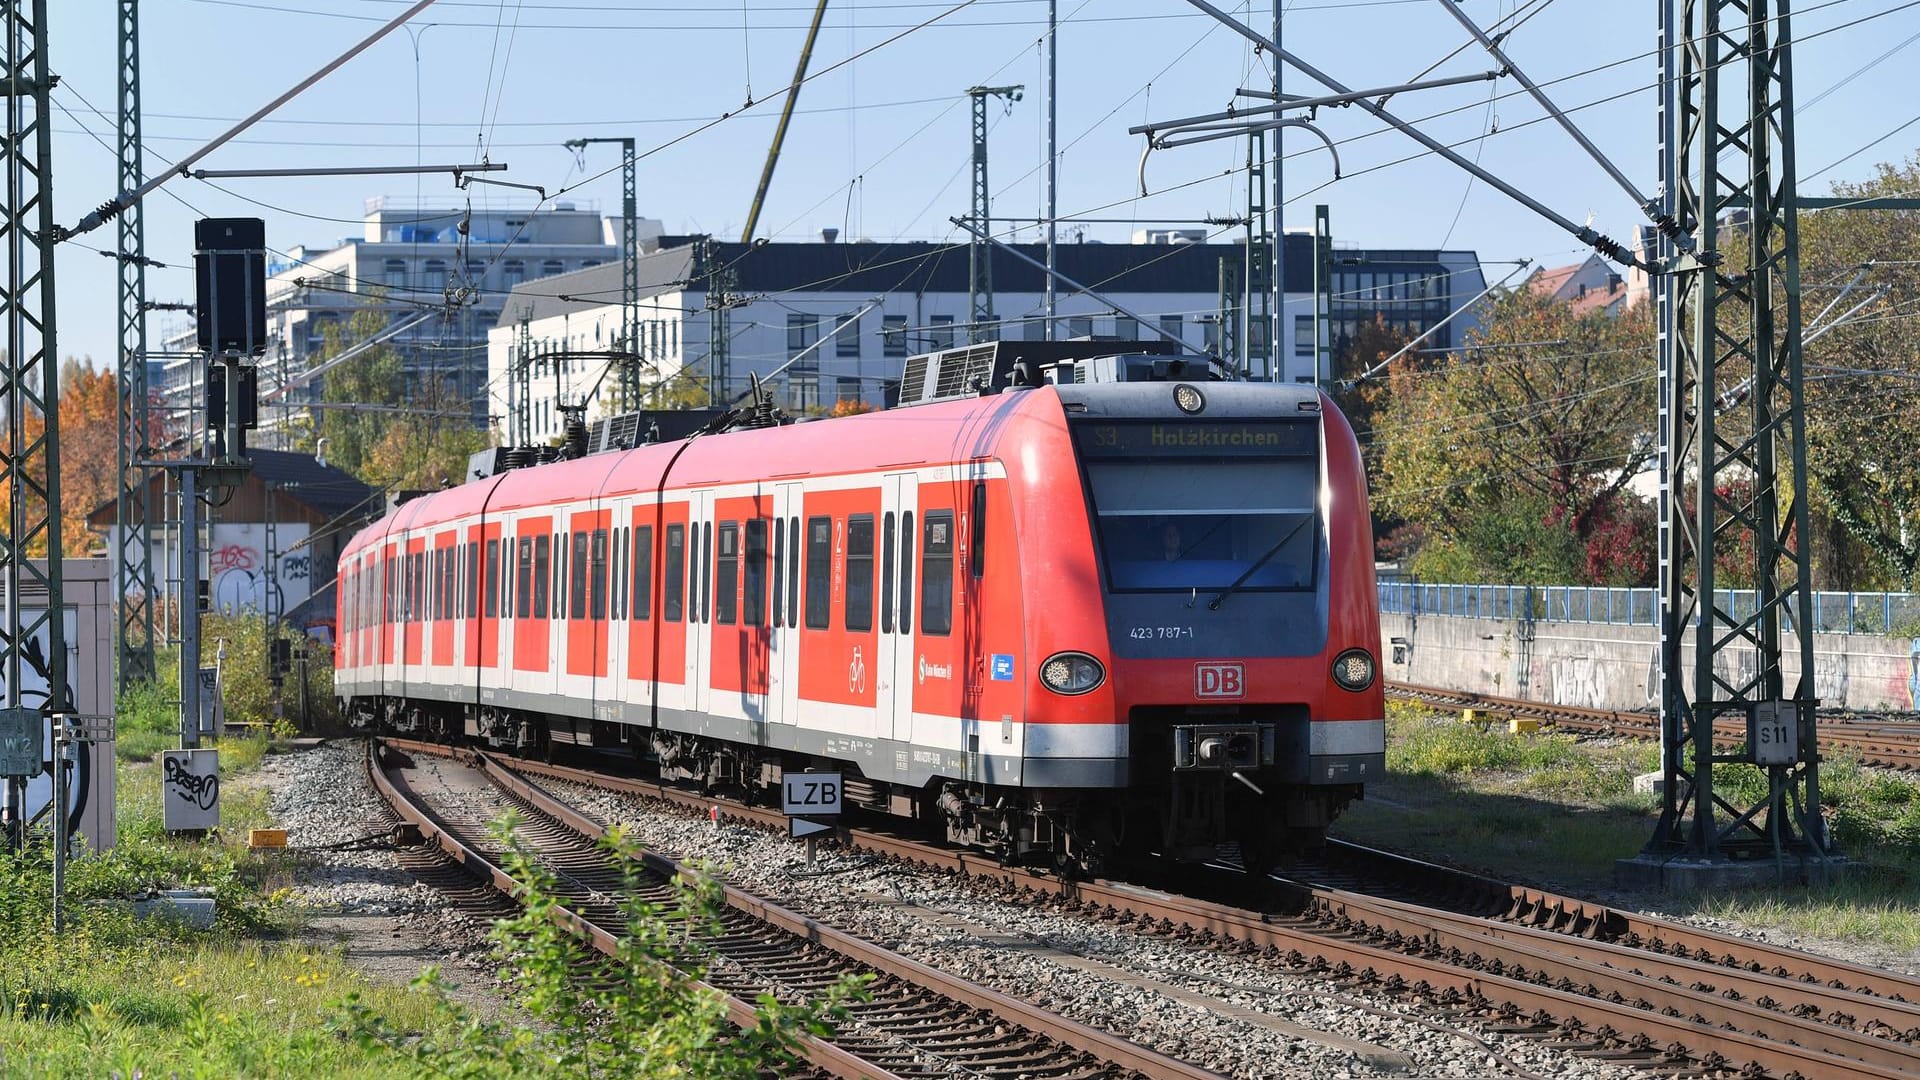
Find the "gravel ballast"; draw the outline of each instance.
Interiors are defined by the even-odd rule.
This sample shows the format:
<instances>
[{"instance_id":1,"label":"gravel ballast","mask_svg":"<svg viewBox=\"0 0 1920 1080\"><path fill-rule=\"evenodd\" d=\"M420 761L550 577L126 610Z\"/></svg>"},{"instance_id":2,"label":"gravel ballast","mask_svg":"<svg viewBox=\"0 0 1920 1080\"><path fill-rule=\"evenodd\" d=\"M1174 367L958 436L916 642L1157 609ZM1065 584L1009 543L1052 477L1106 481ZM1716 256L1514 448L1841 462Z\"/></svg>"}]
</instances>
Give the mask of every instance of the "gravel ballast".
<instances>
[{"instance_id":1,"label":"gravel ballast","mask_svg":"<svg viewBox=\"0 0 1920 1080\"><path fill-rule=\"evenodd\" d=\"M1585 1059L1520 1038L1436 1029L1412 1017L1414 1004L1362 991L1336 989L1322 979L1296 975L1247 959L998 899L935 872L882 863L863 853L824 852L809 871L801 843L737 824L717 824L655 801L542 778L542 787L603 821L622 825L636 842L664 854L704 863L735 884L932 966L1031 1001L1084 1023L1122 1034L1146 1047L1238 1077L1496 1076L1513 1074L1492 1050L1540 1076L1603 1080L1642 1075L1626 1067Z\"/></svg>"}]
</instances>

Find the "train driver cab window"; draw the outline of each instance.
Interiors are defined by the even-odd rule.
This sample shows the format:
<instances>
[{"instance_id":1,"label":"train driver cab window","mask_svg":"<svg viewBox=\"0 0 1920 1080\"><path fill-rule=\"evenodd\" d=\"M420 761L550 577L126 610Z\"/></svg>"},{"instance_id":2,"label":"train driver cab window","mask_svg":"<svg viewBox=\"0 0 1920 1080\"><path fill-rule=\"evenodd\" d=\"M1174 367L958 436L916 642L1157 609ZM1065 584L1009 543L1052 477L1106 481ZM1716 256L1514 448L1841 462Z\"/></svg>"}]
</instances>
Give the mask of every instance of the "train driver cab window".
<instances>
[{"instance_id":1,"label":"train driver cab window","mask_svg":"<svg viewBox=\"0 0 1920 1080\"><path fill-rule=\"evenodd\" d=\"M534 559L532 581L532 619L544 619L548 618L548 604L551 576L552 550L551 539L546 533L534 538Z\"/></svg>"},{"instance_id":2,"label":"train driver cab window","mask_svg":"<svg viewBox=\"0 0 1920 1080\"><path fill-rule=\"evenodd\" d=\"M874 590L874 518L872 514L852 515L848 520L847 543L847 572L845 598L844 624L848 631L865 633L872 630Z\"/></svg>"},{"instance_id":3,"label":"train driver cab window","mask_svg":"<svg viewBox=\"0 0 1920 1080\"><path fill-rule=\"evenodd\" d=\"M685 525L673 524L666 527L663 577L665 586L663 619L672 622L681 622L683 615L685 552Z\"/></svg>"},{"instance_id":4,"label":"train driver cab window","mask_svg":"<svg viewBox=\"0 0 1920 1080\"><path fill-rule=\"evenodd\" d=\"M730 521L720 524L718 531L718 580L716 586L716 606L715 621L723 625L734 625L737 621L737 593L739 566L739 525Z\"/></svg>"},{"instance_id":5,"label":"train driver cab window","mask_svg":"<svg viewBox=\"0 0 1920 1080\"><path fill-rule=\"evenodd\" d=\"M831 557L833 522L829 516L807 518L806 581L806 626L811 629L825 629L829 627L830 604Z\"/></svg>"},{"instance_id":6,"label":"train driver cab window","mask_svg":"<svg viewBox=\"0 0 1920 1080\"><path fill-rule=\"evenodd\" d=\"M1074 443L1083 463L1100 551L1110 587L1117 592L1171 592L1216 595L1224 591L1275 592L1312 590L1317 578L1319 479L1319 432L1317 420L1237 419L1087 422L1074 425Z\"/></svg>"},{"instance_id":7,"label":"train driver cab window","mask_svg":"<svg viewBox=\"0 0 1920 1080\"><path fill-rule=\"evenodd\" d=\"M983 576L985 563L985 536L987 517L987 485L983 482L976 482L972 489L972 504L970 520L970 542L968 552L970 575L977 580Z\"/></svg>"},{"instance_id":8,"label":"train driver cab window","mask_svg":"<svg viewBox=\"0 0 1920 1080\"><path fill-rule=\"evenodd\" d=\"M634 531L633 558L634 569L631 610L634 618L645 621L650 619L651 605L652 526L643 526Z\"/></svg>"},{"instance_id":9,"label":"train driver cab window","mask_svg":"<svg viewBox=\"0 0 1920 1080\"><path fill-rule=\"evenodd\" d=\"M953 576L954 516L951 511L933 511L924 515L921 574L922 580L921 618L920 631L930 635L946 635L951 632L953 617Z\"/></svg>"}]
</instances>

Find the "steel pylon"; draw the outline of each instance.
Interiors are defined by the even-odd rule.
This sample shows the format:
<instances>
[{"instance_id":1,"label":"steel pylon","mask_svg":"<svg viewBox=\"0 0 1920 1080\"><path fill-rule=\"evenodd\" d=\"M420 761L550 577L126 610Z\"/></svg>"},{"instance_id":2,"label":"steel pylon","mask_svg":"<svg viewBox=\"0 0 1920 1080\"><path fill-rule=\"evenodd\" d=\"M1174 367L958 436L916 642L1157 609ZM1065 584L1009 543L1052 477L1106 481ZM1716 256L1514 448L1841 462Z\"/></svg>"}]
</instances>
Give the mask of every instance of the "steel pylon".
<instances>
[{"instance_id":1,"label":"steel pylon","mask_svg":"<svg viewBox=\"0 0 1920 1080\"><path fill-rule=\"evenodd\" d=\"M1020 85L994 87L973 86L967 92L971 99L971 153L972 173L971 196L971 221L980 230L990 233L991 195L988 177L988 130L986 106L989 99L1000 96L1011 102L1020 100L1024 87ZM968 338L971 344L983 341L990 325L997 339L991 267L992 251L989 242L976 236L969 246L969 280L970 306Z\"/></svg>"},{"instance_id":2,"label":"steel pylon","mask_svg":"<svg viewBox=\"0 0 1920 1080\"><path fill-rule=\"evenodd\" d=\"M68 714L66 634L63 617L57 391L54 249L58 235L52 204L50 104L51 77L47 64L46 0L0 0L0 56L6 105L5 138L0 154L6 196L0 202L0 245L4 245L8 265L0 275L0 310L4 315L4 354L0 356L0 408L4 409L4 435L0 435L0 481L7 501L0 527L0 609L0 676L5 680L3 726L20 729L23 722L37 735L42 716ZM22 787L9 780L5 795L10 829L21 826ZM44 700L33 677L43 671L47 681Z\"/></svg>"},{"instance_id":3,"label":"steel pylon","mask_svg":"<svg viewBox=\"0 0 1920 1080\"><path fill-rule=\"evenodd\" d=\"M142 204L136 201L118 213L118 461L120 482L116 502L116 550L117 684L121 691L155 673L154 631L155 585L149 512L151 471L140 463L151 459L150 398L146 353L146 291ZM137 191L144 181L142 161L138 18L139 0L118 0L118 191Z\"/></svg>"},{"instance_id":4,"label":"steel pylon","mask_svg":"<svg viewBox=\"0 0 1920 1080\"><path fill-rule=\"evenodd\" d=\"M1823 876L1834 851L1820 816L1808 548L1799 248L1793 191L1795 179L1789 0L1659 0L1662 82L1661 133L1662 210L1677 226L1660 240L1655 281L1660 396L1660 530L1663 811L1654 835L1638 861L1641 876L1655 868L1673 885L1676 868L1724 868L1748 860ZM1716 779L1715 766L1739 762L1756 764L1767 780L1759 801L1741 800ZM1716 748L1715 720L1740 720L1747 738L1721 736Z\"/></svg>"}]
</instances>

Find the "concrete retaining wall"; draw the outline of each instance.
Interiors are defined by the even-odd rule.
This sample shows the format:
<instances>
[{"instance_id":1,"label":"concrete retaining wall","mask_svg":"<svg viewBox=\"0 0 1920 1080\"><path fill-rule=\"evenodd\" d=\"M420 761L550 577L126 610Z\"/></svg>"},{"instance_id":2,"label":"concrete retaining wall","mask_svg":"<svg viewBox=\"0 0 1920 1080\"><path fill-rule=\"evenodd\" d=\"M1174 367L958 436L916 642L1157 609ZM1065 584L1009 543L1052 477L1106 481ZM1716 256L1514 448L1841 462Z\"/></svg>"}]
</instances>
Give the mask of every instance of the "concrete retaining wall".
<instances>
[{"instance_id":1,"label":"concrete retaining wall","mask_svg":"<svg viewBox=\"0 0 1920 1080\"><path fill-rule=\"evenodd\" d=\"M1543 621L1526 624L1505 620L1426 615L1382 615L1382 662L1387 679L1575 706L1622 709L1652 709L1656 703L1658 664L1657 631L1655 627ZM1920 639L1862 635L1816 634L1814 688L1822 706L1863 710L1909 710L1920 708ZM1754 650L1740 650L1726 659L1738 668L1725 676L1751 671L1757 659ZM1798 676L1797 642L1787 635L1788 679Z\"/></svg>"}]
</instances>

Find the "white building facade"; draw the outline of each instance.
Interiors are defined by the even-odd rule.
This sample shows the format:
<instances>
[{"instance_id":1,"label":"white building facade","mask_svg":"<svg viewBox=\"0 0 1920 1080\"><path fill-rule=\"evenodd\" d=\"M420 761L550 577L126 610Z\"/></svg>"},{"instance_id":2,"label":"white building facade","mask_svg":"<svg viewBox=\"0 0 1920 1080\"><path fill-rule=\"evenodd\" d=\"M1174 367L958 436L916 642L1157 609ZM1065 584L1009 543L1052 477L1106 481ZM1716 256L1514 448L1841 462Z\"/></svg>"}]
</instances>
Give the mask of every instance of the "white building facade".
<instances>
[{"instance_id":1,"label":"white building facade","mask_svg":"<svg viewBox=\"0 0 1920 1080\"><path fill-rule=\"evenodd\" d=\"M370 310L381 315L381 340L399 351L410 386L434 385L446 411L468 410L476 422L485 418L485 335L500 319L505 296L525 282L618 261L620 221L563 201L550 210L420 208L378 198L367 201L361 235L328 247L294 246L269 258L267 287L269 348L261 361L260 386L264 401L256 444L284 448L279 430L297 416L308 420L306 406L318 399L319 381L303 383L298 378L321 358L331 331L340 332L347 347L363 340L346 329L356 312ZM153 367L155 385L181 415L199 406L203 362L195 353L191 326L165 338L165 359ZM659 222L643 219L637 231L643 248L659 236ZM283 396L271 393L291 380L296 387Z\"/></svg>"},{"instance_id":2,"label":"white building facade","mask_svg":"<svg viewBox=\"0 0 1920 1080\"><path fill-rule=\"evenodd\" d=\"M680 386L719 404L747 393L749 373L768 380L780 403L790 411L827 409L844 400L882 405L897 386L906 356L976 340L1045 337L1043 272L1002 251L994 252L994 321L971 326L967 247L918 243L724 243L668 236L640 263L638 311L643 390L686 376ZM562 405L585 404L588 421L618 410L611 359L593 354L617 345L623 318L621 270L610 264L524 284L513 291L488 339L488 413L509 419L498 429L509 444L523 431L533 442L549 441L563 433ZM1244 264L1241 245L1146 241L1136 244L1065 244L1056 248L1059 272L1102 294L1100 299L1063 285L1057 289L1055 336L1147 340L1170 334L1195 353L1219 349L1222 268ZM1313 381L1320 358L1314 346L1315 259L1310 235L1289 235L1287 304L1278 374L1285 381ZM1447 274L1437 282L1438 298L1464 302L1484 288L1477 273ZM1256 333L1249 367L1257 374L1268 371L1264 333ZM1433 340L1446 344L1460 328L1452 324ZM1023 252L1039 258L1039 246L1021 245Z\"/></svg>"}]
</instances>

